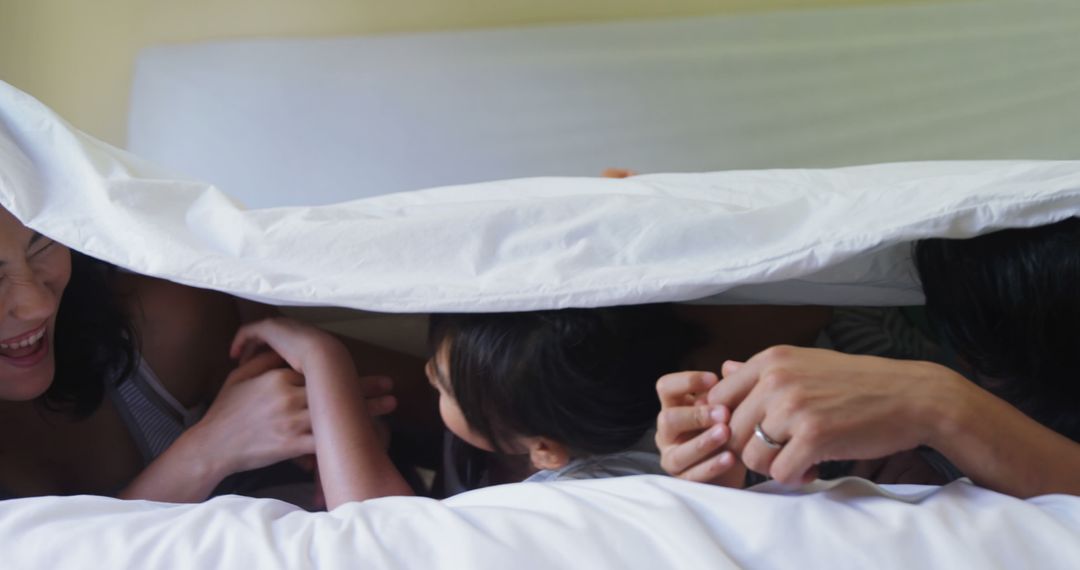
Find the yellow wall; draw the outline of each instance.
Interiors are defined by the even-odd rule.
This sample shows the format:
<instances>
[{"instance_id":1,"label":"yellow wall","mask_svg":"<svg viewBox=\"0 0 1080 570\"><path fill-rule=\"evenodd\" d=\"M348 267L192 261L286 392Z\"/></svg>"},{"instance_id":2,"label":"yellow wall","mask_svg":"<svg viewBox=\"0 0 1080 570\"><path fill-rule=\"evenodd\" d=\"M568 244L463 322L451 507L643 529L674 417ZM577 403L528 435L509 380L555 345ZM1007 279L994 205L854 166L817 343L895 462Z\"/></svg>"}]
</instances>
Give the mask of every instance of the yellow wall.
<instances>
[{"instance_id":1,"label":"yellow wall","mask_svg":"<svg viewBox=\"0 0 1080 570\"><path fill-rule=\"evenodd\" d=\"M437 30L558 22L698 15L742 11L853 4L908 3L919 0L0 0L0 78L41 99L78 127L115 144L124 144L126 125L125 119L132 65L137 50L148 44L246 36L299 35L342 35Z\"/></svg>"}]
</instances>

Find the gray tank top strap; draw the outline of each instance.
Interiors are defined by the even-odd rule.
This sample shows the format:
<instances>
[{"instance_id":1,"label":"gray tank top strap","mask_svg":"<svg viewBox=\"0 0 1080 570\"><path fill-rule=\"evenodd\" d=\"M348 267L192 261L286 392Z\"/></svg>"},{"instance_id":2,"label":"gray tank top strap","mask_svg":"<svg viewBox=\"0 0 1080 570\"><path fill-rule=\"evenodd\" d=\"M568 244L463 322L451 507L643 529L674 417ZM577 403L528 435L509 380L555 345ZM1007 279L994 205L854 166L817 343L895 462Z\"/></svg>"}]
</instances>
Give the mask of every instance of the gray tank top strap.
<instances>
[{"instance_id":1,"label":"gray tank top strap","mask_svg":"<svg viewBox=\"0 0 1080 570\"><path fill-rule=\"evenodd\" d=\"M188 410L170 394L147 363L140 357L136 371L121 384L109 384L108 393L110 398L132 436L146 464L151 462L173 443L185 429L197 421L205 410L205 406Z\"/></svg>"}]
</instances>

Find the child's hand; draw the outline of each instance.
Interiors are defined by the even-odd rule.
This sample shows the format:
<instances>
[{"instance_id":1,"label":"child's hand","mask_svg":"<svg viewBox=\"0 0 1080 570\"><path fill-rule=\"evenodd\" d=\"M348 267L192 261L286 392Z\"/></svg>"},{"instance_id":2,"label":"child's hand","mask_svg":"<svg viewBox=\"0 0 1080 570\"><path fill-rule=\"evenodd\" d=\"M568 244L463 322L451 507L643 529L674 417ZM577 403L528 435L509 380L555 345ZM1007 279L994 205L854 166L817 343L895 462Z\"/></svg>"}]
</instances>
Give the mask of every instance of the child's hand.
<instances>
[{"instance_id":1,"label":"child's hand","mask_svg":"<svg viewBox=\"0 0 1080 570\"><path fill-rule=\"evenodd\" d=\"M343 344L332 334L312 326L288 318L270 318L245 325L238 330L230 350L230 355L240 360L242 366L257 354L261 347L268 347L280 356L294 370L305 376L316 366L322 366L325 377L335 379L355 379L355 369L351 356ZM393 383L391 378L383 376L366 376L358 379L368 414L373 417L387 415L397 408L397 399L392 395ZM386 442L389 435L384 426L377 425L382 439Z\"/></svg>"},{"instance_id":2,"label":"child's hand","mask_svg":"<svg viewBox=\"0 0 1080 570\"><path fill-rule=\"evenodd\" d=\"M237 331L230 349L230 356L244 363L256 354L262 346L267 346L282 357L292 369L303 374L306 366L310 365L319 359L330 359L339 365L343 359L348 359L351 367L351 360L343 344L330 333L309 325L290 319L280 317L265 319L244 325Z\"/></svg>"},{"instance_id":3,"label":"child's hand","mask_svg":"<svg viewBox=\"0 0 1080 570\"><path fill-rule=\"evenodd\" d=\"M736 467L736 456L730 451L723 449L731 434L728 424L730 412L725 406L711 406L706 403L706 396L710 388L718 383L718 377L710 372L680 372L666 375L657 382L657 390L661 403L661 411L658 417L656 442L661 454L661 465L670 474L688 480L738 488L744 487L745 469Z\"/></svg>"}]
</instances>

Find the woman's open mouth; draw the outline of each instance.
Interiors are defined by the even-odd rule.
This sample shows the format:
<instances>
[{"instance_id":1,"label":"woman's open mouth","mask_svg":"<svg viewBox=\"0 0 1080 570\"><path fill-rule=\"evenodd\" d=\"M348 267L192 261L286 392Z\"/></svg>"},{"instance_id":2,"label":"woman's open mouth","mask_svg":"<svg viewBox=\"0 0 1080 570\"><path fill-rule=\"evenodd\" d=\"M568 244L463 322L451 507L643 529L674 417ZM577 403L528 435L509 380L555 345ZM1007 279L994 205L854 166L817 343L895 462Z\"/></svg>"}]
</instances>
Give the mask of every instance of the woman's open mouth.
<instances>
[{"instance_id":1,"label":"woman's open mouth","mask_svg":"<svg viewBox=\"0 0 1080 570\"><path fill-rule=\"evenodd\" d=\"M29 367L35 365L41 361L47 353L48 343L46 337L47 327L43 324L40 329L29 334L0 343L0 358L10 364L21 367Z\"/></svg>"}]
</instances>

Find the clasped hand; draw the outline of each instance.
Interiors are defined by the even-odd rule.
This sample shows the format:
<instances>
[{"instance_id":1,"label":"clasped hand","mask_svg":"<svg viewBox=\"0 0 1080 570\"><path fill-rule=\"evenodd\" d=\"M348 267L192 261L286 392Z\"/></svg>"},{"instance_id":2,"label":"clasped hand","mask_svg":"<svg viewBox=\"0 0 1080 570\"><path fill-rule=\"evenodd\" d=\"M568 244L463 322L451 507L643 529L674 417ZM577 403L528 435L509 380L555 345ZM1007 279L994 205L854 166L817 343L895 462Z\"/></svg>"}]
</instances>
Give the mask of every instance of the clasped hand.
<instances>
[{"instance_id":1,"label":"clasped hand","mask_svg":"<svg viewBox=\"0 0 1080 570\"><path fill-rule=\"evenodd\" d=\"M877 459L926 444L933 419L924 414L940 396L937 365L842 354L828 350L778 346L757 354L745 363L727 362L722 369L723 380L708 372L680 372L662 377L657 386L662 408L658 421L657 443L662 455L662 465L669 473L690 480L738 486L739 481L731 474L736 456L750 469L792 486L815 479L818 464L826 461ZM769 439L782 444L778 449L754 434L757 425Z\"/></svg>"},{"instance_id":2,"label":"clasped hand","mask_svg":"<svg viewBox=\"0 0 1080 570\"><path fill-rule=\"evenodd\" d=\"M327 332L287 319L274 318L256 322L242 327L234 339L231 355L241 363L227 378L206 414L191 430L221 476L262 467L285 460L308 456L316 452L305 382L305 371L328 358L348 361L341 365L352 366L351 359L341 342ZM359 378L370 416L381 416L394 410L396 402L391 394L392 382L387 377L372 376ZM261 347L269 347L271 351L257 352Z\"/></svg>"}]
</instances>

